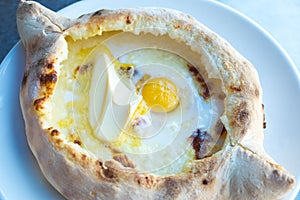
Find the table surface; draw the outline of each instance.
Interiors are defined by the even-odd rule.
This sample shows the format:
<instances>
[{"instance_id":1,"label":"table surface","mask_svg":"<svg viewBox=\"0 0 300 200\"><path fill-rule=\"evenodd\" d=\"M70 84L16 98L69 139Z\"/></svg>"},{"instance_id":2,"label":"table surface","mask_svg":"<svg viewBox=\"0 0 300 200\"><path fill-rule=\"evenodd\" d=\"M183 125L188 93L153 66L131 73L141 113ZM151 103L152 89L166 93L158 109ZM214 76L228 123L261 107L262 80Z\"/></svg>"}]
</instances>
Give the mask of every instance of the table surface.
<instances>
[{"instance_id":1,"label":"table surface","mask_svg":"<svg viewBox=\"0 0 300 200\"><path fill-rule=\"evenodd\" d=\"M287 52L295 63L299 71L300 71L300 18L300 0L261 0L253 2L252 0L246 0L242 1L236 0L218 0L221 2L235 9L244 14L258 23L274 37ZM1 0L0 3L0 39L1 43L0 56L0 61L2 61L11 48L18 42L19 38L15 21L15 13L18 1L16 0ZM56 11L66 6L78 1L79 0L36 0L52 10ZM300 200L300 195L299 193L295 200Z\"/></svg>"}]
</instances>

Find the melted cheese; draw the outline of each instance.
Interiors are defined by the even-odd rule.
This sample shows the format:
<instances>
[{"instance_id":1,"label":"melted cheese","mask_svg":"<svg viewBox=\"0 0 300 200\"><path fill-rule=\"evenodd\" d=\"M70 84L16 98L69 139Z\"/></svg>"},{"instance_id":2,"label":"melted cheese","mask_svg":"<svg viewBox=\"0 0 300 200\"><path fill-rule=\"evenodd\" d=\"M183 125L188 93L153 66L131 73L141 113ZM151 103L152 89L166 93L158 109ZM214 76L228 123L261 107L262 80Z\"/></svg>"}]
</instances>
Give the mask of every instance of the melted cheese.
<instances>
[{"instance_id":1,"label":"melted cheese","mask_svg":"<svg viewBox=\"0 0 300 200\"><path fill-rule=\"evenodd\" d=\"M198 88L186 67L189 63L184 59L173 53L153 47L162 43L167 38L163 38L155 43L156 37L150 36L135 36L129 33L120 35L114 32L84 40L76 41L66 37L69 47L69 58L63 62L57 86L52 100L53 116L53 122L71 143L76 139L81 141L83 147L95 157L99 157L104 160L112 159L114 149L124 152L137 165L137 169L163 175L168 174L174 174L189 170L189 164L195 158L189 138L195 129L201 127L209 127L211 123L211 103L199 98ZM152 112L149 103L152 93L162 93L162 87L148 90L147 80L160 79L157 77L166 77L161 79L172 86L167 96L166 101L161 104L167 112ZM142 44L148 47L136 50Z\"/></svg>"}]
</instances>

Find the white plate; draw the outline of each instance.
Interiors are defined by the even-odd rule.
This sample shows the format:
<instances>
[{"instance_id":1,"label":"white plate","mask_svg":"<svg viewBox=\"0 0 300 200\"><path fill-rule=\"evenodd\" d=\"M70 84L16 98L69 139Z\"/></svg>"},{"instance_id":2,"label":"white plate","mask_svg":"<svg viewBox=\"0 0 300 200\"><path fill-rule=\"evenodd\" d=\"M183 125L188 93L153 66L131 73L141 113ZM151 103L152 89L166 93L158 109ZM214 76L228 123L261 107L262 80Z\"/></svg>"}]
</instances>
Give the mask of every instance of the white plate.
<instances>
[{"instance_id":1,"label":"white plate","mask_svg":"<svg viewBox=\"0 0 300 200\"><path fill-rule=\"evenodd\" d=\"M169 7L180 10L190 14L217 33L228 40L232 45L255 65L259 73L264 93L264 102L266 110L267 129L265 131L265 147L268 153L279 163L296 176L297 184L293 191L288 194L285 199L294 199L300 187L300 161L299 146L300 136L298 127L300 108L300 77L295 66L285 52L271 36L255 23L233 10L214 1L204 1L192 0L187 1L151 0L139 0L123 1L113 0L107 1L87 0L72 5L60 11L64 16L75 17L87 12L103 8L113 8L151 6ZM63 199L47 182L43 177L34 158L27 145L24 130L24 124L19 103L19 89L22 78L25 60L23 47L19 42L9 53L1 64L0 71L0 119L1 123L0 140L0 199L14 200L23 199L37 200L42 199Z\"/></svg>"}]
</instances>

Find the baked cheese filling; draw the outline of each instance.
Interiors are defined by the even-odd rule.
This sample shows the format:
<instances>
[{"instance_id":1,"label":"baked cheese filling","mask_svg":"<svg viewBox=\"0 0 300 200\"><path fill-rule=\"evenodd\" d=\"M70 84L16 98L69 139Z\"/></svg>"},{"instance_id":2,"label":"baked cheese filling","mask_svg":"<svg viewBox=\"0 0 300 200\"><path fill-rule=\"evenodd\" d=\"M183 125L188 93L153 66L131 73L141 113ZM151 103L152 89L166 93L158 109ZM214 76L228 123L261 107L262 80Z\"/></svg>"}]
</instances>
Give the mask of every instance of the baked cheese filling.
<instances>
[{"instance_id":1,"label":"baked cheese filling","mask_svg":"<svg viewBox=\"0 0 300 200\"><path fill-rule=\"evenodd\" d=\"M52 99L53 108L53 123L64 135L67 140L75 143L89 152L95 157L105 160L112 159L119 155L124 155L133 164L129 167L134 167L141 171L147 171L159 175L177 174L189 170L189 166L194 160L204 158L211 155L222 147L227 133L220 124L219 118L223 110L219 97L210 91L209 84L204 81L207 75L199 71L200 56L192 51L185 45L166 36L156 36L148 34L135 35L131 33L115 32L106 32L102 35L75 41L70 36L66 37L69 52L67 60L63 61L57 86Z\"/></svg>"}]
</instances>

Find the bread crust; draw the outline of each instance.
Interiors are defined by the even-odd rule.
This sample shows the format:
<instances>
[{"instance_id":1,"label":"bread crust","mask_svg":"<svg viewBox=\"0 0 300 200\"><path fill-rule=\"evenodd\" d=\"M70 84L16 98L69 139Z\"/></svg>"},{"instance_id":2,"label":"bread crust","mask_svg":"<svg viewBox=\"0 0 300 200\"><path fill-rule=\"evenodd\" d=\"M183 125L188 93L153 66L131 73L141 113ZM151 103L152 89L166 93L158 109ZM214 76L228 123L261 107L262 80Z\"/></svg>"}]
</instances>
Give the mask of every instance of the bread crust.
<instances>
[{"instance_id":1,"label":"bread crust","mask_svg":"<svg viewBox=\"0 0 300 200\"><path fill-rule=\"evenodd\" d=\"M277 199L293 187L295 180L287 171L277 164L263 151L263 126L262 91L257 73L253 65L231 47L227 42L190 16L174 10L159 8L122 9L116 10L102 10L81 16L77 19L68 19L60 16L35 2L29 1L20 1L17 13L17 21L19 33L26 50L26 67L20 93L20 100L26 127L26 132L28 143L38 162L40 167L48 181L63 195L69 199L220 199ZM180 41L191 47L192 51L204 55L207 64L204 70L208 72L207 78L221 81L221 89L224 96L224 111L220 119L227 131L227 139L222 149L209 157L194 161L192 172L166 176L159 176L139 171L116 160L103 161L99 158L94 157L77 145L67 142L61 137L59 129L45 121L43 117L52 113L46 106L54 92L59 76L61 61L67 58L68 49L65 37L70 36L75 40L87 38L101 34L106 31L116 31L131 32L135 34L148 33L155 35L166 35L175 40Z\"/></svg>"}]
</instances>

